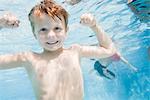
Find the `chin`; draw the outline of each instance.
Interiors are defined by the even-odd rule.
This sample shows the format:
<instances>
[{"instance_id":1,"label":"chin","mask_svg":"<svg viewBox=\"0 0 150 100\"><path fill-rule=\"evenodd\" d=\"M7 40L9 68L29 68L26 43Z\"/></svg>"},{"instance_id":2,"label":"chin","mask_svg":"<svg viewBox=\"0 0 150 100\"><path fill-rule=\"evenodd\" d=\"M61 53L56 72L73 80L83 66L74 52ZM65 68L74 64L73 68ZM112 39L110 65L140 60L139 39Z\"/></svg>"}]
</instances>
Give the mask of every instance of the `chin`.
<instances>
[{"instance_id":1,"label":"chin","mask_svg":"<svg viewBox=\"0 0 150 100\"><path fill-rule=\"evenodd\" d=\"M63 47L61 46L57 46L55 47L51 47L51 48L49 47L45 47L45 50L52 51L56 51L61 48Z\"/></svg>"}]
</instances>

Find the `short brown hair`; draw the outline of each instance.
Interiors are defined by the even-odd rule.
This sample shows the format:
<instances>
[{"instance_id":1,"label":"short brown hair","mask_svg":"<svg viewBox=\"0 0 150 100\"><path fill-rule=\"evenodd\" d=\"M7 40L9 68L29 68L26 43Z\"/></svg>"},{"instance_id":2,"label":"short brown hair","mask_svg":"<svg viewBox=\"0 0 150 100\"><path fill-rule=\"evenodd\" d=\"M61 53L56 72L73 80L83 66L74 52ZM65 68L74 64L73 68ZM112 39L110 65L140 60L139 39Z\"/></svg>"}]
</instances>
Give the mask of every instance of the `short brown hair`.
<instances>
[{"instance_id":1,"label":"short brown hair","mask_svg":"<svg viewBox=\"0 0 150 100\"><path fill-rule=\"evenodd\" d=\"M59 17L62 16L63 16L63 17L65 21L65 25L67 29L68 19L68 13L62 6L58 5L52 0L45 0L43 1L39 4L33 7L30 12L28 16L29 17L29 21L30 21L33 33L34 33L34 25L32 20L31 17L33 13L40 16L40 15L44 13L48 15L54 19L56 17L57 17L61 20L63 20Z\"/></svg>"}]
</instances>

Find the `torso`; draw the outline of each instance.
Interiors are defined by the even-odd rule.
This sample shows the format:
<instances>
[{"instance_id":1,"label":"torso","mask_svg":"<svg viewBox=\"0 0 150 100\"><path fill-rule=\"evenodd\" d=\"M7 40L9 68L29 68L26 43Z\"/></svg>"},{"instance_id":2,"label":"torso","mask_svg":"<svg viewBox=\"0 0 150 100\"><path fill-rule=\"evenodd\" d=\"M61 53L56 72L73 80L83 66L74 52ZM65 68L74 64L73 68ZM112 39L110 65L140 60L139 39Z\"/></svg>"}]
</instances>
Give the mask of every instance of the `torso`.
<instances>
[{"instance_id":1,"label":"torso","mask_svg":"<svg viewBox=\"0 0 150 100\"><path fill-rule=\"evenodd\" d=\"M70 49L72 50L64 50L59 56L54 58L52 57L43 58L39 55L34 53L33 56L33 58L31 64L32 67L27 68L29 75L33 84L34 89L36 93L38 100L82 100L83 98L83 82L81 70L80 65L80 60L78 52L75 52L77 51ZM34 74L31 74L32 73Z\"/></svg>"}]
</instances>

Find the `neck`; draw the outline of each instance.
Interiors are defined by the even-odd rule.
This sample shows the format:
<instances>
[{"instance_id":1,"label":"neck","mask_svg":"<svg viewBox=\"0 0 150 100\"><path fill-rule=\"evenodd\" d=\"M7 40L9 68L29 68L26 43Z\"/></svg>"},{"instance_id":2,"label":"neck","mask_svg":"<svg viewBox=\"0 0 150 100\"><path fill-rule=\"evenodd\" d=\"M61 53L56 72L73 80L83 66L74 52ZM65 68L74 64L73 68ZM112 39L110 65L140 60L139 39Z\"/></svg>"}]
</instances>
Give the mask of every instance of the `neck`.
<instances>
[{"instance_id":1,"label":"neck","mask_svg":"<svg viewBox=\"0 0 150 100\"><path fill-rule=\"evenodd\" d=\"M43 54L46 55L59 55L63 50L63 48L60 48L54 51L45 50L45 48Z\"/></svg>"}]
</instances>

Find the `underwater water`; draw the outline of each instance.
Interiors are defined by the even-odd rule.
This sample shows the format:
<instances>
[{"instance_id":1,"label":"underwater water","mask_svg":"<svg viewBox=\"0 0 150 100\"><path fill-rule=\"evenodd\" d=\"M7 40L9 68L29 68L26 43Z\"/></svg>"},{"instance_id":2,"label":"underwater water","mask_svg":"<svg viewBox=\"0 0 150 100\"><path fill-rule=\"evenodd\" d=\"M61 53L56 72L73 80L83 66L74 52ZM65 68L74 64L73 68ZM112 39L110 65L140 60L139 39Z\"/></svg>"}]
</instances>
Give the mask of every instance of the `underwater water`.
<instances>
[{"instance_id":1,"label":"underwater water","mask_svg":"<svg viewBox=\"0 0 150 100\"><path fill-rule=\"evenodd\" d=\"M81 63L84 80L84 84L85 94L84 100L150 100L150 58L148 54L148 49L150 46L150 26L149 22L141 22L138 17L134 14L128 6L125 0L83 0L78 4L71 6L66 4L62 4L63 0L58 0L56 1L66 8L70 15L69 22L69 28L68 37L65 43L66 48L73 43L77 43L87 45L94 45L98 43L94 33L90 29L79 24L80 17L83 13L87 13L89 12L93 14L102 27L114 41L118 49L121 53L127 60L138 68L138 72L133 72L128 66L121 62L115 62L109 66L110 70L116 74L116 78L112 80L106 78L99 75L98 71L96 70L91 73L90 72L94 67L96 60L83 58ZM39 52L42 50L35 39L34 39L28 19L28 14L31 8L41 0L0 0L0 9L2 9L10 11L17 15L21 22L19 28L13 29L4 29L0 30L0 54L14 53L29 50ZM17 69L0 70L0 100L35 100L34 93L29 79L25 69L21 68L15 68Z\"/></svg>"}]
</instances>

